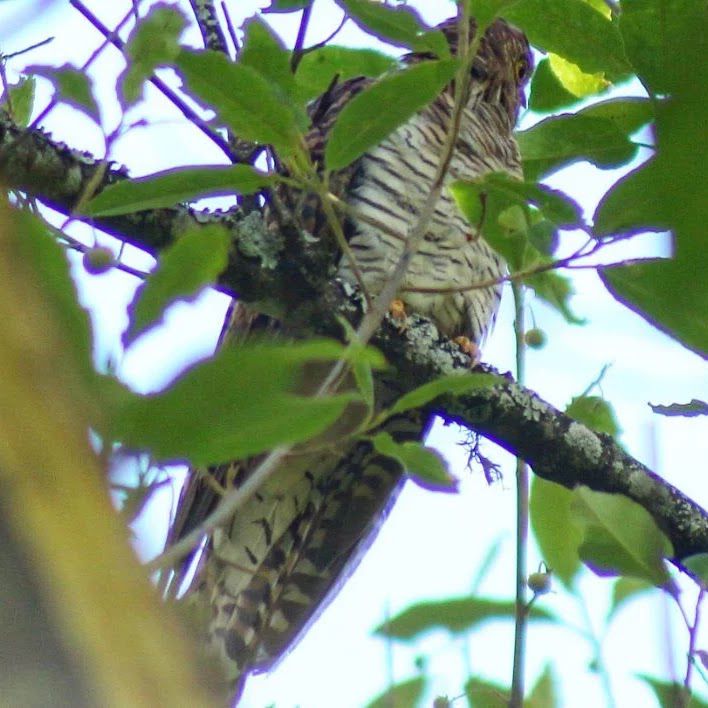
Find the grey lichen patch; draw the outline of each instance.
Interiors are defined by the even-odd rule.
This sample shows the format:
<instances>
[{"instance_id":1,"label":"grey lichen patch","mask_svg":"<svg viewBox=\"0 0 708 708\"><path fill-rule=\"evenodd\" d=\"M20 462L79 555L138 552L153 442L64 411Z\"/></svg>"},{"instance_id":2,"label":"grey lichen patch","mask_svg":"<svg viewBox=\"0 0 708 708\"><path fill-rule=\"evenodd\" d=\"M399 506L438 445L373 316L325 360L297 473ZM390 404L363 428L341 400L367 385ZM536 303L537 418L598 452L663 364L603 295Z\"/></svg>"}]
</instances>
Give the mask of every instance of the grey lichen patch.
<instances>
[{"instance_id":1,"label":"grey lichen patch","mask_svg":"<svg viewBox=\"0 0 708 708\"><path fill-rule=\"evenodd\" d=\"M263 269L274 270L279 264L284 243L282 236L275 230L270 230L266 228L260 215L256 212L251 212L240 221L237 228L239 250L246 256L260 259Z\"/></svg>"},{"instance_id":2,"label":"grey lichen patch","mask_svg":"<svg viewBox=\"0 0 708 708\"><path fill-rule=\"evenodd\" d=\"M578 451L589 462L594 465L600 462L602 454L602 445L600 440L596 434L583 425L574 421L570 425L564 436L565 440L569 446Z\"/></svg>"}]
</instances>

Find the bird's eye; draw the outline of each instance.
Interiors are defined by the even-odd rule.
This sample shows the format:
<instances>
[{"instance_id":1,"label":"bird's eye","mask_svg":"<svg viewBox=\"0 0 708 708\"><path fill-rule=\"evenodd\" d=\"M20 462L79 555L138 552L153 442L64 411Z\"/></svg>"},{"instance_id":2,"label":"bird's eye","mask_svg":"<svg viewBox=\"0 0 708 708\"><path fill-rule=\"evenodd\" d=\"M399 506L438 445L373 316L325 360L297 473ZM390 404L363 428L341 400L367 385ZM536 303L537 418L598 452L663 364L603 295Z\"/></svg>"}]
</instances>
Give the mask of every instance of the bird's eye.
<instances>
[{"instance_id":1,"label":"bird's eye","mask_svg":"<svg viewBox=\"0 0 708 708\"><path fill-rule=\"evenodd\" d=\"M527 76L529 68L528 61L524 58L516 60L514 67L516 81L519 82L523 81Z\"/></svg>"}]
</instances>

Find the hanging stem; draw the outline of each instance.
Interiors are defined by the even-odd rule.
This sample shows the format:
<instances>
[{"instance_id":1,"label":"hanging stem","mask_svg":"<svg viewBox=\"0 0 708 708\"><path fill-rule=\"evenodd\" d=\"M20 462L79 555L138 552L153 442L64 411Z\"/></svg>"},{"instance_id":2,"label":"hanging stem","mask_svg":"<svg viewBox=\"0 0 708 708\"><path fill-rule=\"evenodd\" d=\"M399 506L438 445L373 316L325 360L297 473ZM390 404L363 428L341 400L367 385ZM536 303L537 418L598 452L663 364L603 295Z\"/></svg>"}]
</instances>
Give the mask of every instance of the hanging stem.
<instances>
[{"instance_id":1,"label":"hanging stem","mask_svg":"<svg viewBox=\"0 0 708 708\"><path fill-rule=\"evenodd\" d=\"M529 607L526 600L527 556L529 516L529 480L528 467L524 460L517 456L516 469L516 498L517 504L516 527L516 585L515 608L515 633L511 695L509 703L510 708L522 708L524 695L524 679L527 620ZM515 310L516 375L518 383L523 383L525 377L524 308L524 286L517 282L512 281L512 291L514 296Z\"/></svg>"}]
</instances>

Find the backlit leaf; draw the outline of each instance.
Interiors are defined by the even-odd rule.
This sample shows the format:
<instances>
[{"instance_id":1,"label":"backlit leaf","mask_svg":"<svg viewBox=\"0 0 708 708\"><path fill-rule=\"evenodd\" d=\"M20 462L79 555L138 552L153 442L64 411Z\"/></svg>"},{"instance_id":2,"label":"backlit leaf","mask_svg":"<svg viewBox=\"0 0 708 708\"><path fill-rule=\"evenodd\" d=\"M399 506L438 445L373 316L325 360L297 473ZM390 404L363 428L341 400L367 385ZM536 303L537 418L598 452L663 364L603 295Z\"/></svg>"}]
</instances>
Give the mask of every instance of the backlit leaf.
<instances>
[{"instance_id":1,"label":"backlit leaf","mask_svg":"<svg viewBox=\"0 0 708 708\"><path fill-rule=\"evenodd\" d=\"M708 403L698 399L693 399L688 403L682 404L676 403L668 405L659 405L649 404L654 413L667 416L695 417L701 415L708 415Z\"/></svg>"},{"instance_id":2,"label":"backlit leaf","mask_svg":"<svg viewBox=\"0 0 708 708\"><path fill-rule=\"evenodd\" d=\"M565 408L565 413L593 430L617 437L621 432L612 406L601 396L583 395L574 397L569 405Z\"/></svg>"},{"instance_id":3,"label":"backlit leaf","mask_svg":"<svg viewBox=\"0 0 708 708\"><path fill-rule=\"evenodd\" d=\"M87 74L68 64L59 67L34 65L27 67L25 71L29 74L42 76L51 82L55 90L58 99L85 113L95 121L100 122L99 108L93 95L91 80Z\"/></svg>"},{"instance_id":4,"label":"backlit leaf","mask_svg":"<svg viewBox=\"0 0 708 708\"><path fill-rule=\"evenodd\" d=\"M424 692L426 681L424 677L420 676L394 685L367 704L367 708L409 708L412 706L417 705Z\"/></svg>"}]
</instances>

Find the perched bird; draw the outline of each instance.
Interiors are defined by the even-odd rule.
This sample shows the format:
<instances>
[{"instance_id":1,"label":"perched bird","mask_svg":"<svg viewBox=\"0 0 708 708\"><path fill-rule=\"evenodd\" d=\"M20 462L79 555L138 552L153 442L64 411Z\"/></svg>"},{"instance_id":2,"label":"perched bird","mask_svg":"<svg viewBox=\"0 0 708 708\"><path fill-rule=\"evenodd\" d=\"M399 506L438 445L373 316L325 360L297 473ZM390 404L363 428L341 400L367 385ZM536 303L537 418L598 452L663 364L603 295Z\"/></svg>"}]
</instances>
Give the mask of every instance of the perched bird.
<instances>
[{"instance_id":1,"label":"perched bird","mask_svg":"<svg viewBox=\"0 0 708 708\"><path fill-rule=\"evenodd\" d=\"M369 442L360 441L290 457L228 524L217 529L205 545L188 591L209 609L208 645L220 658L229 679L239 684L249 672L267 670L289 648L341 584L368 546L402 486L404 471L396 461L376 453ZM331 188L351 207L342 226L367 291L376 295L392 271L432 186L454 106L454 86L449 84L435 100L331 180ZM421 245L406 274L400 296L407 309L431 319L442 334L480 343L494 320L502 285L449 292L504 275L505 263L462 216L450 196L444 189ZM513 132L533 62L525 35L502 20L496 20L486 31L472 66L472 77L446 182L500 171L521 177L520 159ZM218 488L243 485L260 460L249 459L190 474L181 495L168 543L176 540L198 526L219 502ZM361 77L335 84L310 107L311 128L306 138L314 164L321 164L330 129L348 101L374 81ZM317 198L289 188L277 196L311 234L329 228ZM242 340L253 327L278 330L279 324L237 302L225 330L225 340ZM422 438L426 423L412 413L389 419L384 428L398 441ZM439 25L456 53L458 38L456 19ZM352 262L342 257L337 275L355 283ZM403 58L404 64L435 59L434 55L412 53ZM186 582L189 558L177 575L176 587ZM266 219L277 229L275 209L266 207ZM407 288L448 289L444 292L410 292Z\"/></svg>"}]
</instances>

